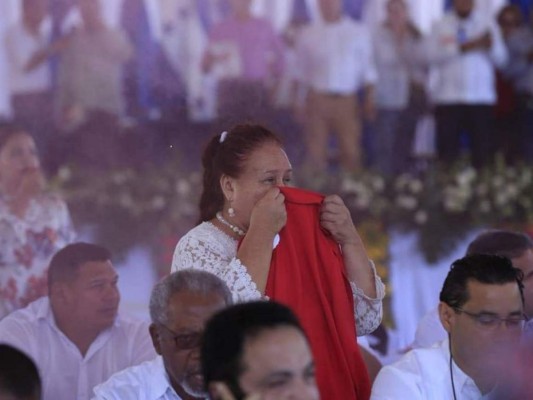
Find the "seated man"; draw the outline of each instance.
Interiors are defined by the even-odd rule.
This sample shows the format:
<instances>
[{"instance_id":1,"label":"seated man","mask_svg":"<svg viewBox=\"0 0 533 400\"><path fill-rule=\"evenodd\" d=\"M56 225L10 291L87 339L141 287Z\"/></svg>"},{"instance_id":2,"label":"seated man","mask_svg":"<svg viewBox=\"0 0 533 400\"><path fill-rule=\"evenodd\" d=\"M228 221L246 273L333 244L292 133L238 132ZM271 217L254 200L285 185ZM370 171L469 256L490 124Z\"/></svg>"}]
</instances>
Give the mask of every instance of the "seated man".
<instances>
[{"instance_id":1,"label":"seated man","mask_svg":"<svg viewBox=\"0 0 533 400\"><path fill-rule=\"evenodd\" d=\"M75 400L88 399L94 386L106 380L115 372L155 357L147 331L147 323L123 317L117 314L120 297L117 287L118 277L111 263L109 251L101 246L85 243L75 243L65 247L55 254L51 261L48 274L49 296L35 301L23 309L14 312L0 321L0 342L4 342L24 351L35 360L42 377L44 400Z\"/></svg>"},{"instance_id":2,"label":"seated man","mask_svg":"<svg viewBox=\"0 0 533 400\"><path fill-rule=\"evenodd\" d=\"M529 317L533 316L533 241L526 233L495 229L486 231L478 235L468 246L466 254L490 254L497 255L509 258L512 262L513 266L521 270L524 275L523 285L524 289L525 314ZM438 341L445 339L447 335L440 322L437 307L435 307L422 318L418 325L412 348L428 347ZM533 331L533 326L531 322L525 325L527 331Z\"/></svg>"},{"instance_id":3,"label":"seated man","mask_svg":"<svg viewBox=\"0 0 533 400\"><path fill-rule=\"evenodd\" d=\"M7 400L41 400L41 382L37 368L34 363L27 355L15 348L8 345L2 344L0 347L0 399Z\"/></svg>"},{"instance_id":4,"label":"seated man","mask_svg":"<svg viewBox=\"0 0 533 400\"><path fill-rule=\"evenodd\" d=\"M95 399L104 400L144 399L163 400L187 400L203 398L207 396L203 388L203 378L200 367L199 348L205 323L209 317L232 302L232 295L224 282L212 274L200 270L185 269L170 275L154 287L150 301L150 312L152 323L149 328L154 348L160 356L153 360L134 367L129 368L114 375L108 381L94 388Z\"/></svg>"},{"instance_id":5,"label":"seated man","mask_svg":"<svg viewBox=\"0 0 533 400\"><path fill-rule=\"evenodd\" d=\"M522 272L514 267L509 259L499 256L480 254L472 254L454 262L447 276L440 294L439 314L441 322L448 334L448 338L432 347L412 350L395 363L384 367L379 373L373 386L371 400L431 399L435 400L464 399L479 399L492 391L505 375L506 369L515 356L513 349L520 340L525 321L523 297Z\"/></svg>"},{"instance_id":6,"label":"seated man","mask_svg":"<svg viewBox=\"0 0 533 400\"><path fill-rule=\"evenodd\" d=\"M261 399L289 399L314 400L319 399L319 392L315 380L315 366L307 338L298 320L291 310L281 304L273 302L252 302L235 305L220 312L207 323L203 339L201 357L203 375L212 399L223 400L234 398L240 399L249 396L259 395Z\"/></svg>"}]
</instances>

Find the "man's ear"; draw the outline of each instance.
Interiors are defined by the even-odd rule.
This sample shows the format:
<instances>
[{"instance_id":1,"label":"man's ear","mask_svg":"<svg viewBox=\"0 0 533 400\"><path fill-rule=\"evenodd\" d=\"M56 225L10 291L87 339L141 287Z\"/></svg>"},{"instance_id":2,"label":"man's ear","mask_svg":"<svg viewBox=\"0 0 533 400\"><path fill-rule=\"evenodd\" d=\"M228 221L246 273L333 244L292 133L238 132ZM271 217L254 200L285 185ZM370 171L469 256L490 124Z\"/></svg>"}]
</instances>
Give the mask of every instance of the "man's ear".
<instances>
[{"instance_id":1,"label":"man's ear","mask_svg":"<svg viewBox=\"0 0 533 400\"><path fill-rule=\"evenodd\" d=\"M450 333L455 321L456 314L452 307L451 307L447 304L443 302L440 302L438 307L439 317L442 324L445 330L449 333Z\"/></svg>"},{"instance_id":2,"label":"man's ear","mask_svg":"<svg viewBox=\"0 0 533 400\"><path fill-rule=\"evenodd\" d=\"M153 322L149 327L149 331L152 341L152 342L157 354L160 355L162 354L161 350L160 339L160 333L158 328Z\"/></svg>"},{"instance_id":3,"label":"man's ear","mask_svg":"<svg viewBox=\"0 0 533 400\"><path fill-rule=\"evenodd\" d=\"M222 174L220 178L220 185L226 201L230 202L233 200L234 196L235 187L234 184L234 178L224 174Z\"/></svg>"}]
</instances>

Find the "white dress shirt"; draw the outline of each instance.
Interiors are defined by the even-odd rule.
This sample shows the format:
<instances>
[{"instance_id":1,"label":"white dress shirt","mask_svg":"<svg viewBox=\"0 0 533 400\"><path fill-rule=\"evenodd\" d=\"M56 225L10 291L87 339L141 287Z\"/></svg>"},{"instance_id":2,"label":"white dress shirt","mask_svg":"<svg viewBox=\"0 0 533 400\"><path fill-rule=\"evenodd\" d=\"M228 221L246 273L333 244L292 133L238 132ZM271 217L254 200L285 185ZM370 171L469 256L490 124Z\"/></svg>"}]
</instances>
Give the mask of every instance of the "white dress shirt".
<instances>
[{"instance_id":1,"label":"white dress shirt","mask_svg":"<svg viewBox=\"0 0 533 400\"><path fill-rule=\"evenodd\" d=\"M0 343L7 343L27 353L37 364L43 384L43 400L85 400L90 398L94 386L105 381L115 372L151 359L156 356L148 331L148 323L120 316L116 320L113 326L102 332L92 343L85 356L82 356L78 348L60 331L55 322L48 298L44 297L32 303L28 307L14 312L0 321Z\"/></svg>"},{"instance_id":2,"label":"white dress shirt","mask_svg":"<svg viewBox=\"0 0 533 400\"><path fill-rule=\"evenodd\" d=\"M317 22L303 29L299 37L297 45L297 62L300 81L318 92L326 92L348 95L353 94L365 85L374 84L377 80L377 74L373 57L373 50L369 32L365 26L347 17L343 17L338 21L333 23Z\"/></svg>"},{"instance_id":3,"label":"white dress shirt","mask_svg":"<svg viewBox=\"0 0 533 400\"><path fill-rule=\"evenodd\" d=\"M371 396L371 400L449 400L454 398L449 362L450 362L449 343L447 339L429 348L411 350L398 361L382 368L373 384ZM463 400L480 400L483 396L473 380L469 377L453 362L452 367L456 398Z\"/></svg>"},{"instance_id":4,"label":"white dress shirt","mask_svg":"<svg viewBox=\"0 0 533 400\"><path fill-rule=\"evenodd\" d=\"M496 100L495 77L494 68L504 66L507 61L507 51L498 28L492 20L474 11L467 19L460 19L454 12L445 15L443 19L436 23L426 44L426 54L432 68L431 72L432 76L431 92L435 103L442 105L449 104L495 104ZM459 46L463 42L477 38L489 31L493 42L489 50L478 50L462 53Z\"/></svg>"},{"instance_id":5,"label":"white dress shirt","mask_svg":"<svg viewBox=\"0 0 533 400\"><path fill-rule=\"evenodd\" d=\"M7 31L5 37L6 51L8 67L10 91L12 95L21 94L25 94L48 91L51 87L51 75L49 65L47 61L43 62L39 66L28 72L25 71L25 67L32 56L38 51L43 49L49 45L50 27L49 21L45 21L41 25L40 31L37 37L30 34L22 23L11 26Z\"/></svg>"},{"instance_id":6,"label":"white dress shirt","mask_svg":"<svg viewBox=\"0 0 533 400\"><path fill-rule=\"evenodd\" d=\"M107 381L95 387L93 400L154 400L181 400L181 398L175 391L170 384L168 376L165 370L162 357L159 356L153 360L145 362L139 365L128 368L115 374Z\"/></svg>"}]
</instances>

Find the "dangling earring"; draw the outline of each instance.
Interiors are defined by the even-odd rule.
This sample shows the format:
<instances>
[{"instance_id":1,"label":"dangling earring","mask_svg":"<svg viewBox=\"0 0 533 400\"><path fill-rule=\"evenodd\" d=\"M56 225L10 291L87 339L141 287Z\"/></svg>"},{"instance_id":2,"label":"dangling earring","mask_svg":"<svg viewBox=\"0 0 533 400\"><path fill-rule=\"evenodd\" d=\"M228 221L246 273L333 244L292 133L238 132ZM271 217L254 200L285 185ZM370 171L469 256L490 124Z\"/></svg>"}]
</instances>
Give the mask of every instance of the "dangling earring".
<instances>
[{"instance_id":1,"label":"dangling earring","mask_svg":"<svg viewBox=\"0 0 533 400\"><path fill-rule=\"evenodd\" d=\"M229 217L233 217L231 218L235 217L235 211L231 206L228 210L228 213Z\"/></svg>"}]
</instances>

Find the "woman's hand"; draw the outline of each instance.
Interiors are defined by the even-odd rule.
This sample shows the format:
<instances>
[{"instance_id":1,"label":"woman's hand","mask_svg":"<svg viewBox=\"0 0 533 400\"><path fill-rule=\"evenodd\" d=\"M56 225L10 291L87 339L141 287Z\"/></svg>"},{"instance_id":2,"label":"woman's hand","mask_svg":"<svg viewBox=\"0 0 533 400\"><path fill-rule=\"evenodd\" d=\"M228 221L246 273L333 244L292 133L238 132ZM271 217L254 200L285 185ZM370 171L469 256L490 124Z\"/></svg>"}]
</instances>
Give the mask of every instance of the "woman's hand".
<instances>
[{"instance_id":1,"label":"woman's hand","mask_svg":"<svg viewBox=\"0 0 533 400\"><path fill-rule=\"evenodd\" d=\"M321 226L328 231L329 231L336 241L342 246L351 244L360 245L362 242L354 225L349 211L341 198L337 195L329 195L324 198L320 213L320 218Z\"/></svg>"},{"instance_id":2,"label":"woman's hand","mask_svg":"<svg viewBox=\"0 0 533 400\"><path fill-rule=\"evenodd\" d=\"M278 187L270 188L265 195L257 201L252 211L250 222L250 226L255 226L265 230L267 232L273 236L277 234L282 229L286 223L287 217L286 209L284 204L285 198Z\"/></svg>"},{"instance_id":3,"label":"woman's hand","mask_svg":"<svg viewBox=\"0 0 533 400\"><path fill-rule=\"evenodd\" d=\"M354 225L349 211L340 197L336 195L330 195L325 198L322 205L320 218L322 227L329 231L337 242L341 247L346 273L349 280L354 283L368 296L372 298L376 298L376 291L374 274L373 270L370 266L369 260L363 243Z\"/></svg>"}]
</instances>

